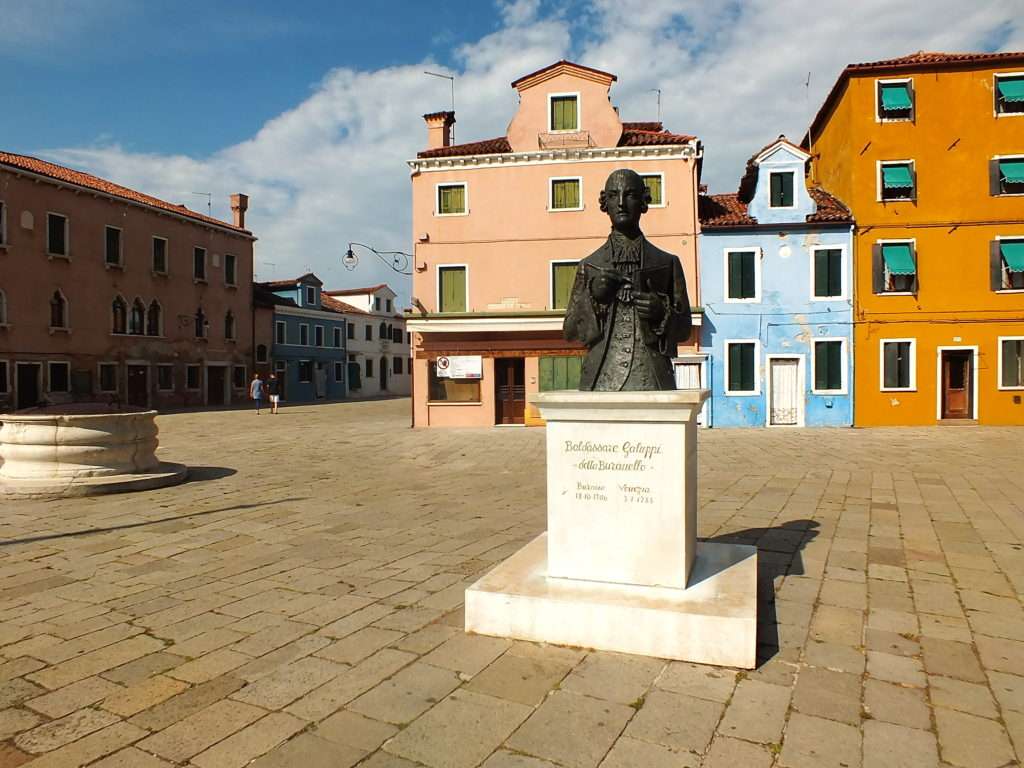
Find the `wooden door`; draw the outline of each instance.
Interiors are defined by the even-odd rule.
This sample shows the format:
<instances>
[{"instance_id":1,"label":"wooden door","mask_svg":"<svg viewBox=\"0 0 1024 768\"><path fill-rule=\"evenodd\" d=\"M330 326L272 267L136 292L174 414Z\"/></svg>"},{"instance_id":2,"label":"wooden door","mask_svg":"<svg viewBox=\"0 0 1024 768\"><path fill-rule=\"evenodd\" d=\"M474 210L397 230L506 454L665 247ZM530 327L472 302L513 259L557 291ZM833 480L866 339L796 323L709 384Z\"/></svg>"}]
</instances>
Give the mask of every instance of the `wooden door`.
<instances>
[{"instance_id":1,"label":"wooden door","mask_svg":"<svg viewBox=\"0 0 1024 768\"><path fill-rule=\"evenodd\" d=\"M525 424L525 363L523 358L496 358L495 363L495 378L496 424Z\"/></svg>"},{"instance_id":2,"label":"wooden door","mask_svg":"<svg viewBox=\"0 0 1024 768\"><path fill-rule=\"evenodd\" d=\"M139 365L127 365L126 400L129 405L144 407L148 407L148 367Z\"/></svg>"},{"instance_id":3,"label":"wooden door","mask_svg":"<svg viewBox=\"0 0 1024 768\"><path fill-rule=\"evenodd\" d=\"M972 409L973 403L971 374L972 370L973 355L972 351L944 351L943 356L943 369L942 373L943 389L942 399L943 407L943 418L972 418Z\"/></svg>"},{"instance_id":4,"label":"wooden door","mask_svg":"<svg viewBox=\"0 0 1024 768\"><path fill-rule=\"evenodd\" d=\"M207 366L207 381L208 385L207 394L207 405L225 405L225 391L227 380L227 370L226 366Z\"/></svg>"},{"instance_id":5,"label":"wooden door","mask_svg":"<svg viewBox=\"0 0 1024 768\"><path fill-rule=\"evenodd\" d=\"M771 401L769 405L770 411L769 417L771 425L785 425L794 426L799 424L800 393L799 388L799 361L795 359L770 359L770 369Z\"/></svg>"},{"instance_id":6,"label":"wooden door","mask_svg":"<svg viewBox=\"0 0 1024 768\"><path fill-rule=\"evenodd\" d=\"M40 392L41 365L36 363L16 363L17 409L31 408L37 406L40 402Z\"/></svg>"}]
</instances>

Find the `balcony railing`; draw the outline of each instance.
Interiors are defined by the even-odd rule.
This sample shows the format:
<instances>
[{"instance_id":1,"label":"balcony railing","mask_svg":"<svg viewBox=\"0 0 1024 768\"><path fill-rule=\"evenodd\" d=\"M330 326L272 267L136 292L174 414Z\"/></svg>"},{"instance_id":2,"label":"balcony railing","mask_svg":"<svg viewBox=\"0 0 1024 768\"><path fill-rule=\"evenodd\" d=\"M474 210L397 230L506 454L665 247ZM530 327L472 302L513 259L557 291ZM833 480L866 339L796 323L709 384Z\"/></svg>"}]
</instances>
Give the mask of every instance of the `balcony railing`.
<instances>
[{"instance_id":1,"label":"balcony railing","mask_svg":"<svg viewBox=\"0 0 1024 768\"><path fill-rule=\"evenodd\" d=\"M538 139L539 147L543 149L584 148L595 146L588 131L572 131L570 132L543 132L538 134Z\"/></svg>"}]
</instances>

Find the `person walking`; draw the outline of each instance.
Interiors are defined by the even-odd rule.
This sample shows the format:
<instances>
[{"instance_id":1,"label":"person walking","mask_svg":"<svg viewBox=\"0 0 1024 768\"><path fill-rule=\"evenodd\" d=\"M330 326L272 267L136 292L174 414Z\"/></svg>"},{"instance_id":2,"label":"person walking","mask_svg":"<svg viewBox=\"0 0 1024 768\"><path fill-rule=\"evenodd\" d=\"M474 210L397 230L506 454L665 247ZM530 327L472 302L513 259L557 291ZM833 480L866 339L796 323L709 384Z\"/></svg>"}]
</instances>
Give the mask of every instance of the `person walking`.
<instances>
[{"instance_id":1,"label":"person walking","mask_svg":"<svg viewBox=\"0 0 1024 768\"><path fill-rule=\"evenodd\" d=\"M260 378L258 372L254 372L254 376L249 388L250 397L255 401L257 415L259 415L263 396L264 384Z\"/></svg>"},{"instance_id":2,"label":"person walking","mask_svg":"<svg viewBox=\"0 0 1024 768\"><path fill-rule=\"evenodd\" d=\"M277 378L275 373L271 372L268 380L266 383L266 388L268 393L271 406L271 414L278 414L281 385L280 387L280 382Z\"/></svg>"}]
</instances>

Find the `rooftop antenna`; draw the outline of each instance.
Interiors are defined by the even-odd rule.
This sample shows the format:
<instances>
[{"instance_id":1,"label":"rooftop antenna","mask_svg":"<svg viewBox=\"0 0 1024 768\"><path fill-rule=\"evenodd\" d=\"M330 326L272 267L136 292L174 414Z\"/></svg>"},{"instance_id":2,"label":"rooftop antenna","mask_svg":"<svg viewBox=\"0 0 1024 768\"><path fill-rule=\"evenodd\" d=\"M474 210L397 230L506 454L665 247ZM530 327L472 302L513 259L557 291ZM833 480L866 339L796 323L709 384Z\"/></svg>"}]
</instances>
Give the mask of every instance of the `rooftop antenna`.
<instances>
[{"instance_id":1,"label":"rooftop antenna","mask_svg":"<svg viewBox=\"0 0 1024 768\"><path fill-rule=\"evenodd\" d=\"M660 88L653 88L648 91L657 93L657 119L660 124L661 121L661 96L662 92Z\"/></svg>"},{"instance_id":2,"label":"rooftop antenna","mask_svg":"<svg viewBox=\"0 0 1024 768\"><path fill-rule=\"evenodd\" d=\"M208 213L212 219L212 193L208 192L193 192L190 194L198 196L203 196L207 198L208 209Z\"/></svg>"},{"instance_id":3,"label":"rooftop antenna","mask_svg":"<svg viewBox=\"0 0 1024 768\"><path fill-rule=\"evenodd\" d=\"M455 78L454 76L428 71L424 71L424 74L435 77L449 80L451 87L451 112L455 113L455 101L454 84ZM454 123L451 128L451 140L454 144L455 136Z\"/></svg>"},{"instance_id":4,"label":"rooftop antenna","mask_svg":"<svg viewBox=\"0 0 1024 768\"><path fill-rule=\"evenodd\" d=\"M267 262L263 261L262 264L267 267L272 267L276 268L277 264L273 262ZM258 277L258 276L254 271L254 282Z\"/></svg>"}]
</instances>

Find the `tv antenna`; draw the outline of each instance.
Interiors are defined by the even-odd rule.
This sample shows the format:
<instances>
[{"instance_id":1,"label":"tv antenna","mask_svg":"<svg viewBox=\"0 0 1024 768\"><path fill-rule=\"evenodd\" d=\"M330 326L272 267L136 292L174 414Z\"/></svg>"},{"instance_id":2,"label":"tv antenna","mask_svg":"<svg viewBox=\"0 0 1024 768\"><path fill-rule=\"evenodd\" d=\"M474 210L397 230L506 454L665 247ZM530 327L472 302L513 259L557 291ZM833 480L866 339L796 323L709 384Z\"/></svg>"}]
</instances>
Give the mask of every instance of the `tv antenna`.
<instances>
[{"instance_id":1,"label":"tv antenna","mask_svg":"<svg viewBox=\"0 0 1024 768\"><path fill-rule=\"evenodd\" d=\"M428 71L422 72L427 75L443 79L449 80L451 88L451 111L454 115L455 109L455 99L454 84L455 78L454 76ZM454 144L455 134L454 123L451 128L451 140Z\"/></svg>"},{"instance_id":2,"label":"tv antenna","mask_svg":"<svg viewBox=\"0 0 1024 768\"><path fill-rule=\"evenodd\" d=\"M662 92L660 88L653 88L648 91L657 93L657 118L658 122L661 122L661 98Z\"/></svg>"},{"instance_id":3,"label":"tv antenna","mask_svg":"<svg viewBox=\"0 0 1024 768\"><path fill-rule=\"evenodd\" d=\"M212 193L208 192L193 192L190 194L197 196L202 196L207 198L208 211L208 215L212 218Z\"/></svg>"}]
</instances>

